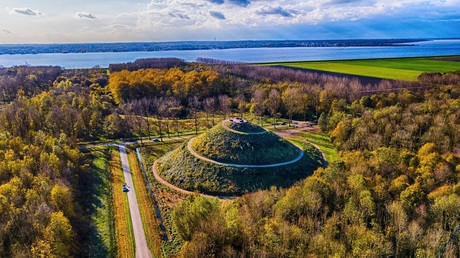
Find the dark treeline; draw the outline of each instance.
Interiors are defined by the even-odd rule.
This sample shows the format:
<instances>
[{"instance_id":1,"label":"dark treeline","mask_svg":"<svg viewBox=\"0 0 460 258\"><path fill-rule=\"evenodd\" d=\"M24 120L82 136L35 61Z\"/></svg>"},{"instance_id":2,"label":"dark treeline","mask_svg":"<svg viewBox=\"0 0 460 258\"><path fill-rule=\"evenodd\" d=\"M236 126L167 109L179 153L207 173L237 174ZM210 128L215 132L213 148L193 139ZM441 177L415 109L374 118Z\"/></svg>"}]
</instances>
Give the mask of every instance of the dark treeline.
<instances>
[{"instance_id":1,"label":"dark treeline","mask_svg":"<svg viewBox=\"0 0 460 258\"><path fill-rule=\"evenodd\" d=\"M148 59L139 59L133 62L118 64L109 64L109 68L111 72L121 71L124 70L133 71L141 69L167 69L175 67L182 67L186 65L186 61L176 58L150 58Z\"/></svg>"},{"instance_id":2,"label":"dark treeline","mask_svg":"<svg viewBox=\"0 0 460 258\"><path fill-rule=\"evenodd\" d=\"M341 161L324 170L320 170L300 184L290 189L265 191L239 199L226 208L214 203L206 204L207 212L195 215L182 204L175 213L197 222L191 231L187 221L176 221L187 243L183 249L192 256L201 252L218 256L281 257L306 256L308 252L321 256L353 254L360 256L383 254L387 256L432 256L447 240L458 220L458 168L459 81L458 74L423 74L417 83L384 81L377 85L364 85L354 80L299 71L234 64L205 65L201 64L184 64L168 69L144 69L107 73L106 69L66 70L56 67L14 67L0 70L0 194L0 257L87 257L90 208L85 202L91 175L87 170L85 156L78 151L76 144L82 141L123 137L164 136L214 125L216 117L225 118L234 112L242 116L249 112L257 118L264 117L317 120L322 129L330 132L335 144L343 152ZM458 254L458 240L445 251ZM191 208L197 202L210 202L201 200L188 200Z\"/></svg>"}]
</instances>

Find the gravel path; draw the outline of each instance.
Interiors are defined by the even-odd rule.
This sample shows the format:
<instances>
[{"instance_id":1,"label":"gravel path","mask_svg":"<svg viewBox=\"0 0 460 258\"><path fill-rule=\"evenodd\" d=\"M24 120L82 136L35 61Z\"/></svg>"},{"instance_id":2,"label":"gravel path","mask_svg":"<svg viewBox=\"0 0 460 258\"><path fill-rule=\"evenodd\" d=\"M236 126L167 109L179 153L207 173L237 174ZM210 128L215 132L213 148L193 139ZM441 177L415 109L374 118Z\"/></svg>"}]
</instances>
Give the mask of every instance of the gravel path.
<instances>
[{"instance_id":1,"label":"gravel path","mask_svg":"<svg viewBox=\"0 0 460 258\"><path fill-rule=\"evenodd\" d=\"M119 149L123 172L125 180L126 185L128 186L129 192L127 192L130 211L135 241L136 258L153 258L147 244L144 231L137 200L136 195L135 189L133 186L132 174L131 173L127 155L126 150L124 145L116 145ZM114 189L118 191L121 191L121 189Z\"/></svg>"}]
</instances>

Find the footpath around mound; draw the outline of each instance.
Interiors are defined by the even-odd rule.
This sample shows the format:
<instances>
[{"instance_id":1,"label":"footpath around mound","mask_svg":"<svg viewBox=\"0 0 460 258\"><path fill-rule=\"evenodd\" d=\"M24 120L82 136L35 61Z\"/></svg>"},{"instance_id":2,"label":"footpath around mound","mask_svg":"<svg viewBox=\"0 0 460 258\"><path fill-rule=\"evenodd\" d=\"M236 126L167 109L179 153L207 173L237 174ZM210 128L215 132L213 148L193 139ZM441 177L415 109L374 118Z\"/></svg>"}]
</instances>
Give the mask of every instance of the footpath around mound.
<instances>
[{"instance_id":1,"label":"footpath around mound","mask_svg":"<svg viewBox=\"0 0 460 258\"><path fill-rule=\"evenodd\" d=\"M207 162L209 162L220 165L233 167L244 168L269 168L283 166L293 164L303 158L304 152L299 146L295 146L300 149L299 150L299 155L294 159L290 161L280 163L261 165L238 164L220 162L200 155L194 151L192 147L193 141L196 138L191 138L187 144L187 148L190 153L197 158Z\"/></svg>"},{"instance_id":2,"label":"footpath around mound","mask_svg":"<svg viewBox=\"0 0 460 258\"><path fill-rule=\"evenodd\" d=\"M246 163L244 158L240 164L236 159L220 160L215 160L212 156L209 158L194 150L197 146L194 140L203 135L193 138L178 148L166 154L155 162L152 168L156 179L165 186L177 191L188 194L194 193L209 197L230 198L275 186L284 188L289 186L311 174L317 167L321 167L322 163L320 152L316 155L306 151L311 148L317 149L313 146L304 148L289 142L291 156L286 159L277 159L268 158L263 162L257 164ZM278 144L271 137L272 133L255 125L243 123L239 124L228 124L224 122L207 136L208 140L217 139L238 139L238 135L244 138L253 133L257 144L260 136L269 141L271 148L286 146L285 144L279 145L273 145L272 143ZM270 151L260 149L261 155L269 155ZM200 145L205 146L213 143L205 141L200 141ZM222 143L234 143L230 141L219 141ZM279 139L287 143L286 139L280 138ZM254 139L248 141L255 143Z\"/></svg>"},{"instance_id":3,"label":"footpath around mound","mask_svg":"<svg viewBox=\"0 0 460 258\"><path fill-rule=\"evenodd\" d=\"M226 120L222 121L222 127L228 131L239 134L248 135L257 135L266 134L267 132L265 129L261 128L263 130L259 132L247 132L239 131L231 128L226 124L229 123L235 123L235 120L229 119L230 120ZM236 123L246 123L244 120L240 120L238 119L237 118Z\"/></svg>"},{"instance_id":4,"label":"footpath around mound","mask_svg":"<svg viewBox=\"0 0 460 258\"><path fill-rule=\"evenodd\" d=\"M226 120L206 132L197 136L191 141L189 151L193 156L211 163L240 167L262 168L266 165L271 165L267 167L274 167L291 164L300 158L301 152L301 148L269 131L248 122L230 122Z\"/></svg>"}]
</instances>

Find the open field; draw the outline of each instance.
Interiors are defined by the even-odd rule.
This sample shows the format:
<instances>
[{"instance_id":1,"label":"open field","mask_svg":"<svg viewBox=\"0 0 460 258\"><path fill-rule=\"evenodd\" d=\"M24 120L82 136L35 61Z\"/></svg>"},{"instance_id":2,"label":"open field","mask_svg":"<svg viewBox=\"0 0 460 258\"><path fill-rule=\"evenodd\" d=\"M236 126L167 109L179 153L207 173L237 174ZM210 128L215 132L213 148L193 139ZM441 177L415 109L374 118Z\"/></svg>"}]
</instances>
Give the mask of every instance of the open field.
<instances>
[{"instance_id":1,"label":"open field","mask_svg":"<svg viewBox=\"0 0 460 258\"><path fill-rule=\"evenodd\" d=\"M315 61L293 62L267 63L263 65L270 66L280 66L320 71L346 74L360 76L373 77L383 79L389 79L411 81L415 81L420 74L424 72L440 72L440 73L456 71L460 70L460 63L457 58L451 57L425 57L421 58L402 58L380 59L347 60L333 61Z\"/></svg>"}]
</instances>

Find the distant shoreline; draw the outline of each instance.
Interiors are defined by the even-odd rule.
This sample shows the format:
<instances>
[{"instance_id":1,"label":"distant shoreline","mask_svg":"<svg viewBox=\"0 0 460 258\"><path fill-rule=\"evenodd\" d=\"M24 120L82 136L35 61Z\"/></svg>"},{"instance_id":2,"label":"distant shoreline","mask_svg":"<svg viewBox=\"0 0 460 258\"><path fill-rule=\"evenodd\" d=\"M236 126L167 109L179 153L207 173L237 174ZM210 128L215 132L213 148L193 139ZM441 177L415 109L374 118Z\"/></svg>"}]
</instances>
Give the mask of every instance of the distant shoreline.
<instances>
[{"instance_id":1,"label":"distant shoreline","mask_svg":"<svg viewBox=\"0 0 460 258\"><path fill-rule=\"evenodd\" d=\"M143 42L121 43L83 43L49 44L0 44L0 55L36 54L59 53L63 54L68 53L78 53L129 52L148 52L176 50L201 50L224 49L251 48L277 48L300 47L349 47L410 46L414 43L429 41L435 39L359 39L357 40L260 40L228 41L188 41L166 42Z\"/></svg>"}]
</instances>

